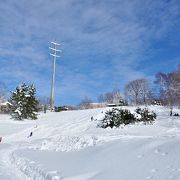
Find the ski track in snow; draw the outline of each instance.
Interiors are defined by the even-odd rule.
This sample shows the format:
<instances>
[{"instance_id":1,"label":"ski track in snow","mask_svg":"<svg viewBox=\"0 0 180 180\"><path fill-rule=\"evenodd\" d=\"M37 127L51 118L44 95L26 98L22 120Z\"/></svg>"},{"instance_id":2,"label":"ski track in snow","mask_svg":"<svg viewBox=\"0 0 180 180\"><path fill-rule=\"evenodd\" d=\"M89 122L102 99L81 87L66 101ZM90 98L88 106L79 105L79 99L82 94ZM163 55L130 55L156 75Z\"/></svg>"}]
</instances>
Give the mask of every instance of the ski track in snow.
<instances>
[{"instance_id":1,"label":"ski track in snow","mask_svg":"<svg viewBox=\"0 0 180 180\"><path fill-rule=\"evenodd\" d=\"M97 120L102 119L103 115L102 110L104 113L106 109L85 110L56 113L41 114L39 118L40 120L35 121L15 122L4 116L5 120L0 120L0 123L4 126L15 125L17 130L13 129L3 136L3 146L0 150L0 179L5 180L17 179L22 180L72 180L105 179L101 173L92 171L74 175L71 175L64 177L62 171L58 169L49 170L49 168L44 167L41 163L31 159L31 157L22 156L19 152L25 152L30 150L40 152L65 152L67 153L83 151L91 151L90 147L96 147L97 151L106 144L117 141L122 150L127 144L135 143L133 147L136 154L132 156L138 161L148 161L152 158L156 158L165 163L165 167L159 167L157 163L154 168L151 164L149 170L143 175L143 179L138 175L134 176L132 180L144 180L146 179L162 180L171 179L176 180L180 179L180 166L175 160L173 163L174 155L171 161L171 154L178 152L178 147L174 151L169 145L173 145L174 142L179 142L180 132L180 119L177 117L169 117L168 109L160 107L150 107L158 113L158 118L154 125L142 125L144 124L129 125L123 128L115 129L105 129L97 128L98 121L90 121L92 115ZM26 138L32 130L33 136L30 138ZM164 170L165 178L162 179L162 170ZM128 178L128 174L124 174L123 180L126 180L126 175ZM130 153L134 150L129 150Z\"/></svg>"}]
</instances>

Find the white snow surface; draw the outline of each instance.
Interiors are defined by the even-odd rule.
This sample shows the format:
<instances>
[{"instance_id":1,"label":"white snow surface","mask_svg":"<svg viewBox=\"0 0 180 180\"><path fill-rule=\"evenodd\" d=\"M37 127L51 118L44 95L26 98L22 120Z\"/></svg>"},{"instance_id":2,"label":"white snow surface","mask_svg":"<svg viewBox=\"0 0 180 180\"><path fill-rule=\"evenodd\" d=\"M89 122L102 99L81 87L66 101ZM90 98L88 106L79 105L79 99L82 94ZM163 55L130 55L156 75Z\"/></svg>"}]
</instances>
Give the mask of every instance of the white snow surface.
<instances>
[{"instance_id":1,"label":"white snow surface","mask_svg":"<svg viewBox=\"0 0 180 180\"><path fill-rule=\"evenodd\" d=\"M46 114L40 114L38 120L13 121L8 115L0 115L0 135L2 138L0 145L0 180L149 180L180 180L180 117L169 117L169 109L159 106L152 106L149 108L157 113L157 119L155 123L151 125L137 124L129 125L124 127L109 129L98 128L97 125L104 116L105 111L111 108L61 112L57 113L53 112L49 112ZM176 108L175 112L180 114L180 110ZM30 132L33 132L33 136L28 138ZM136 107L125 107L132 110ZM95 121L91 121L92 116Z\"/></svg>"}]
</instances>

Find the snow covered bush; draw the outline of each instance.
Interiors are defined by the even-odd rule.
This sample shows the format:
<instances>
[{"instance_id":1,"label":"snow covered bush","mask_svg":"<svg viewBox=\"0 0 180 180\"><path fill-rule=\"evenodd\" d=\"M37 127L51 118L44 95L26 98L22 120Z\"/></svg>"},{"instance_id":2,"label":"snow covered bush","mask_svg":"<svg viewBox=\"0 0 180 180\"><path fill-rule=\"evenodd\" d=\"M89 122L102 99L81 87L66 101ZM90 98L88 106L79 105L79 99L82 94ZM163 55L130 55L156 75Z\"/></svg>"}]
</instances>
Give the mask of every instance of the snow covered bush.
<instances>
[{"instance_id":1,"label":"snow covered bush","mask_svg":"<svg viewBox=\"0 0 180 180\"><path fill-rule=\"evenodd\" d=\"M152 123L156 118L156 114L152 111L151 113L147 108L141 109L142 108L137 108L134 113L132 113L128 110L127 109L123 109L113 108L105 113L105 117L102 119L100 124L98 125L103 128L111 127L109 128L118 127L121 125L125 125L134 123L139 122L144 122L145 124L150 123Z\"/></svg>"},{"instance_id":2,"label":"snow covered bush","mask_svg":"<svg viewBox=\"0 0 180 180\"><path fill-rule=\"evenodd\" d=\"M113 108L113 109L106 112L101 124L100 127L104 128L111 127L111 128L115 127L119 127L121 125L126 125L132 123L134 123L136 121L135 117L129 110L125 109L123 109Z\"/></svg>"},{"instance_id":3,"label":"snow covered bush","mask_svg":"<svg viewBox=\"0 0 180 180\"><path fill-rule=\"evenodd\" d=\"M156 117L156 115L153 111L149 111L147 108L141 109L142 108L138 108L134 111L140 116L137 118L136 117L137 121L141 121L145 123L145 124L149 123L153 123L151 122L155 121Z\"/></svg>"},{"instance_id":4,"label":"snow covered bush","mask_svg":"<svg viewBox=\"0 0 180 180\"><path fill-rule=\"evenodd\" d=\"M13 91L9 100L11 113L12 118L17 120L30 119L37 119L38 103L38 101L35 96L36 92L34 85L27 86L26 84L21 84L23 85L18 86L14 92Z\"/></svg>"},{"instance_id":5,"label":"snow covered bush","mask_svg":"<svg viewBox=\"0 0 180 180\"><path fill-rule=\"evenodd\" d=\"M105 113L105 117L103 118L102 123L100 126L103 128L111 127L112 129L115 125L116 127L116 125L119 120L117 111L118 109L113 108L113 109L108 111Z\"/></svg>"}]
</instances>

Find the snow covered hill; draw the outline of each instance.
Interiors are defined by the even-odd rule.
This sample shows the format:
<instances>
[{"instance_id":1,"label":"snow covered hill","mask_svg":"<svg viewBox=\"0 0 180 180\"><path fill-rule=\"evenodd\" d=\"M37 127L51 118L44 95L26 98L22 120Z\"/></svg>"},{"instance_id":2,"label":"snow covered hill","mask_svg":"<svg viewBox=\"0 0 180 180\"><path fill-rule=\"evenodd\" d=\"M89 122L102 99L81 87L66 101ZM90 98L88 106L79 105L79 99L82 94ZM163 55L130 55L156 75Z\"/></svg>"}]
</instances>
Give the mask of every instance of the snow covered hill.
<instances>
[{"instance_id":1,"label":"snow covered hill","mask_svg":"<svg viewBox=\"0 0 180 180\"><path fill-rule=\"evenodd\" d=\"M157 180L180 180L180 117L169 117L169 110L163 107L151 107L157 114L157 121L152 125L146 125L140 124L130 125L117 129L107 129L97 128L97 123L104 115L106 108L100 109L60 112L62 113L54 113L50 112L46 114L40 114L38 120L32 121L12 121L8 115L0 115L0 135L3 139L0 145L0 180L55 180L144 180L148 179ZM28 138L30 132L33 132L33 136ZM97 121L91 121L92 115ZM180 113L180 109L175 111ZM134 109L132 106L127 108Z\"/></svg>"}]
</instances>

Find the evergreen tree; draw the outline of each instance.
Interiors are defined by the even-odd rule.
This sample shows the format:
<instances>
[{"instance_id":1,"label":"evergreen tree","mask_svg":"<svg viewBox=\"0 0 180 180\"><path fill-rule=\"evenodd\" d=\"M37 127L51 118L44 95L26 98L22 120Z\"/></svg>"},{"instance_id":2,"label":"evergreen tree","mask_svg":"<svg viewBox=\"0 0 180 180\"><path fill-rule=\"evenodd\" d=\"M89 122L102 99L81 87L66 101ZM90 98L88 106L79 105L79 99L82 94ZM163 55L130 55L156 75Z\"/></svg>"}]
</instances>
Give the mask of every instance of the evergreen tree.
<instances>
[{"instance_id":1,"label":"evergreen tree","mask_svg":"<svg viewBox=\"0 0 180 180\"><path fill-rule=\"evenodd\" d=\"M28 88L28 93L26 97L27 99L27 106L26 110L27 118L33 119L37 119L38 105L38 101L35 96L36 92L36 87L35 89L34 85L30 85Z\"/></svg>"},{"instance_id":2,"label":"evergreen tree","mask_svg":"<svg viewBox=\"0 0 180 180\"><path fill-rule=\"evenodd\" d=\"M36 92L34 85L27 86L26 84L21 84L23 85L18 86L14 92L13 91L10 100L9 99L10 104L11 114L13 118L18 120L29 119L37 119L37 115L38 107L37 109L38 103L38 102L35 96Z\"/></svg>"}]
</instances>

